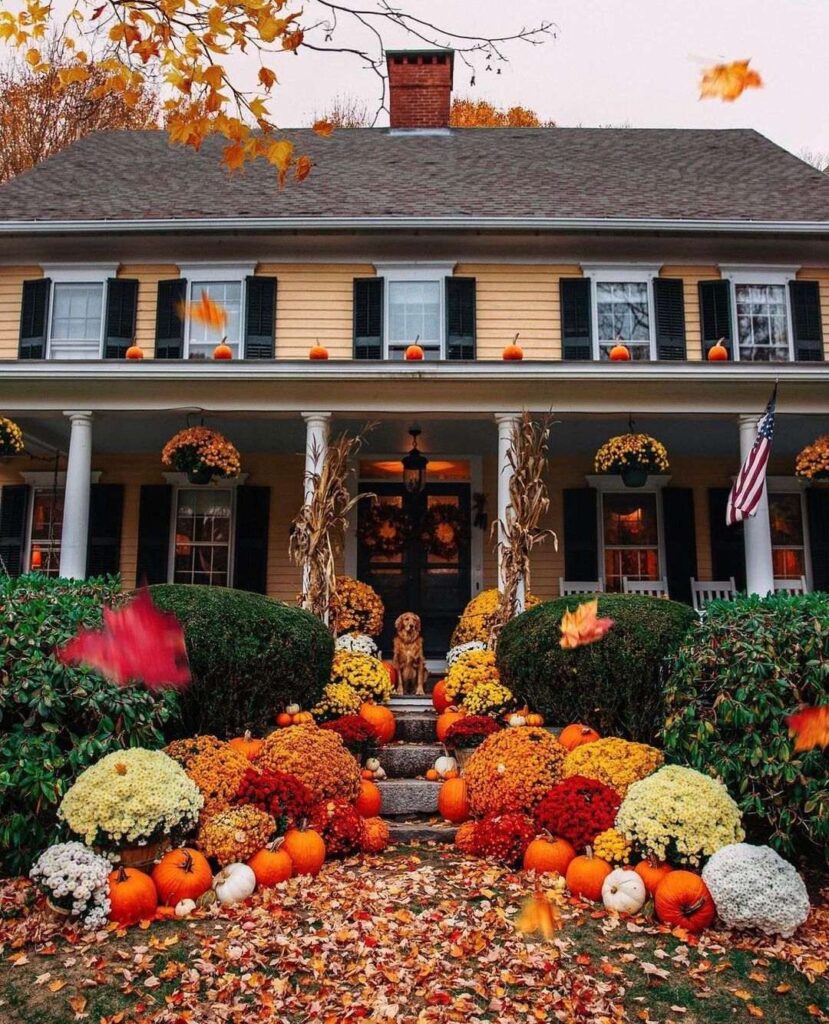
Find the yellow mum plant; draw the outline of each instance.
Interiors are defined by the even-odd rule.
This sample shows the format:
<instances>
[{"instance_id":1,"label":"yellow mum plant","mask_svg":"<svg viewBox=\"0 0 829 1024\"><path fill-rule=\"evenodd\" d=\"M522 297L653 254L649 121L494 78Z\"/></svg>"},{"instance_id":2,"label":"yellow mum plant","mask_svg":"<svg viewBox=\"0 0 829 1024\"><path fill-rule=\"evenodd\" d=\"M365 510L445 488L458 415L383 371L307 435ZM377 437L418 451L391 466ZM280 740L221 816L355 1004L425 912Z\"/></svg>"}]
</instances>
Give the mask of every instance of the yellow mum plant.
<instances>
[{"instance_id":1,"label":"yellow mum plant","mask_svg":"<svg viewBox=\"0 0 829 1024\"><path fill-rule=\"evenodd\" d=\"M213 857L223 866L230 863L246 861L270 842L277 830L275 819L269 814L249 804L223 811L207 819L199 831L198 844L207 856Z\"/></svg>"},{"instance_id":2,"label":"yellow mum plant","mask_svg":"<svg viewBox=\"0 0 829 1024\"><path fill-rule=\"evenodd\" d=\"M474 752L464 768L464 777L468 785L472 810L477 817L491 813L523 812L530 814L545 795L561 778L566 751L552 734L539 727L507 728L488 737Z\"/></svg>"},{"instance_id":3,"label":"yellow mum plant","mask_svg":"<svg viewBox=\"0 0 829 1024\"><path fill-rule=\"evenodd\" d=\"M191 472L203 469L214 475L225 477L236 477L241 471L240 457L237 448L219 432L201 426L183 429L167 442L162 451L162 463L181 472Z\"/></svg>"},{"instance_id":4,"label":"yellow mum plant","mask_svg":"<svg viewBox=\"0 0 829 1024\"><path fill-rule=\"evenodd\" d=\"M489 642L493 629L497 622L500 599L498 588L483 591L470 601L465 608L453 633L451 643L453 647L472 641ZM530 608L539 603L538 598L528 594L525 599L526 608Z\"/></svg>"},{"instance_id":5,"label":"yellow mum plant","mask_svg":"<svg viewBox=\"0 0 829 1024\"><path fill-rule=\"evenodd\" d=\"M631 862L632 844L622 833L612 827L599 833L591 844L593 855L615 865L627 865Z\"/></svg>"},{"instance_id":6,"label":"yellow mum plant","mask_svg":"<svg viewBox=\"0 0 829 1024\"><path fill-rule=\"evenodd\" d=\"M661 442L649 435L641 433L627 433L609 439L597 450L594 461L595 473L618 474L624 470L640 467L651 473L666 473L669 468L667 450Z\"/></svg>"},{"instance_id":7,"label":"yellow mum plant","mask_svg":"<svg viewBox=\"0 0 829 1024\"><path fill-rule=\"evenodd\" d=\"M134 748L111 753L85 770L66 793L58 812L72 832L81 837L87 845L114 848L124 845L144 845L168 836L182 837L195 826L203 804L201 792L179 764L163 752Z\"/></svg>"},{"instance_id":8,"label":"yellow mum plant","mask_svg":"<svg viewBox=\"0 0 829 1024\"><path fill-rule=\"evenodd\" d=\"M0 456L4 457L18 455L24 453L24 439L21 429L17 423L5 417L0 417Z\"/></svg>"},{"instance_id":9,"label":"yellow mum plant","mask_svg":"<svg viewBox=\"0 0 829 1024\"><path fill-rule=\"evenodd\" d=\"M639 781L657 770L665 762L662 752L651 746L614 737L609 737L580 746L568 754L564 766L564 777L582 775L588 778L595 779L617 790L620 796L624 797L632 783Z\"/></svg>"},{"instance_id":10,"label":"yellow mum plant","mask_svg":"<svg viewBox=\"0 0 829 1024\"><path fill-rule=\"evenodd\" d=\"M495 653L490 650L471 650L457 659L449 669L446 677L445 694L453 703L462 701L473 688L483 683L499 682L500 675L496 665Z\"/></svg>"},{"instance_id":11,"label":"yellow mum plant","mask_svg":"<svg viewBox=\"0 0 829 1024\"><path fill-rule=\"evenodd\" d=\"M392 692L392 685L389 673L380 659L369 655L342 650L335 654L332 665L331 681L335 684L347 684L365 701L372 701L376 703L385 703L390 699Z\"/></svg>"},{"instance_id":12,"label":"yellow mum plant","mask_svg":"<svg viewBox=\"0 0 829 1024\"><path fill-rule=\"evenodd\" d=\"M471 715L486 715L494 717L506 710L513 698L512 692L497 679L491 679L474 685L466 694L463 700L463 708Z\"/></svg>"},{"instance_id":13,"label":"yellow mum plant","mask_svg":"<svg viewBox=\"0 0 829 1024\"><path fill-rule=\"evenodd\" d=\"M378 594L371 586L348 576L338 576L336 583L336 588L330 599L331 619L335 635L350 632L362 633L372 637L378 636L383 628L384 606Z\"/></svg>"},{"instance_id":14,"label":"yellow mum plant","mask_svg":"<svg viewBox=\"0 0 829 1024\"><path fill-rule=\"evenodd\" d=\"M341 797L347 800L355 800L360 790L360 768L357 761L345 747L340 736L332 730L318 728L314 725L298 725L276 730L266 738L256 763L259 768L292 774L307 785L318 801Z\"/></svg>"},{"instance_id":15,"label":"yellow mum plant","mask_svg":"<svg viewBox=\"0 0 829 1024\"><path fill-rule=\"evenodd\" d=\"M352 686L345 682L333 682L326 685L316 706L310 710L315 718L324 721L347 715L357 715L364 701Z\"/></svg>"}]
</instances>

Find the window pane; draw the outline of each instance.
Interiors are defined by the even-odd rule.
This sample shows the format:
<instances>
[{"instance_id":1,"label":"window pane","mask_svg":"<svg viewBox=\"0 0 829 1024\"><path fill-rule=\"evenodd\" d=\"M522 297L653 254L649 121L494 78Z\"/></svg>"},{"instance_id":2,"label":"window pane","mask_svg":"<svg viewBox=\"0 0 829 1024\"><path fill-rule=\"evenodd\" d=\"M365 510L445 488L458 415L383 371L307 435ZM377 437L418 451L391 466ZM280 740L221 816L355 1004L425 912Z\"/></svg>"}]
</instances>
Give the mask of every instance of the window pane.
<instances>
[{"instance_id":1,"label":"window pane","mask_svg":"<svg viewBox=\"0 0 829 1024\"><path fill-rule=\"evenodd\" d=\"M421 343L439 344L441 338L440 315L440 294L441 284L438 280L423 282L390 282L389 287L389 342L412 344L417 337Z\"/></svg>"},{"instance_id":2,"label":"window pane","mask_svg":"<svg viewBox=\"0 0 829 1024\"><path fill-rule=\"evenodd\" d=\"M805 559L803 549L773 548L773 571L775 579L798 579L805 574Z\"/></svg>"},{"instance_id":3,"label":"window pane","mask_svg":"<svg viewBox=\"0 0 829 1024\"><path fill-rule=\"evenodd\" d=\"M176 519L176 532L174 550L174 582L209 584L223 586L229 585L230 560L229 553L232 522L231 492L227 490L197 490L183 489L178 492Z\"/></svg>"},{"instance_id":4,"label":"window pane","mask_svg":"<svg viewBox=\"0 0 829 1024\"><path fill-rule=\"evenodd\" d=\"M626 576L633 580L655 580L660 578L658 546L658 527L656 495L651 493L632 495L622 493L604 494L602 502L602 523L605 554L604 569L606 588L610 591L620 591L622 587L622 577Z\"/></svg>"},{"instance_id":5,"label":"window pane","mask_svg":"<svg viewBox=\"0 0 829 1024\"><path fill-rule=\"evenodd\" d=\"M213 347L225 338L230 347L237 346L241 339L242 284L238 281L222 282L200 282L194 281L191 288L191 298L194 303L199 302L203 294L221 306L226 311L227 319L224 329L218 329L196 321L191 316L189 326L189 337L193 354L210 355Z\"/></svg>"},{"instance_id":6,"label":"window pane","mask_svg":"<svg viewBox=\"0 0 829 1024\"><path fill-rule=\"evenodd\" d=\"M87 284L59 283L54 285L51 339L58 341L80 341L99 342L101 334L103 284Z\"/></svg>"},{"instance_id":7,"label":"window pane","mask_svg":"<svg viewBox=\"0 0 829 1024\"><path fill-rule=\"evenodd\" d=\"M64 496L62 489L55 492L52 488L35 490L32 502L32 512L30 528L30 538L29 569L51 576L57 576L59 572Z\"/></svg>"},{"instance_id":8,"label":"window pane","mask_svg":"<svg viewBox=\"0 0 829 1024\"><path fill-rule=\"evenodd\" d=\"M620 342L628 344L633 360L650 359L650 342L648 285L644 282L612 283L598 282L596 287L597 297L597 327L600 346L600 355L605 359L613 344Z\"/></svg>"},{"instance_id":9,"label":"window pane","mask_svg":"<svg viewBox=\"0 0 829 1024\"><path fill-rule=\"evenodd\" d=\"M769 509L772 545L803 545L803 530L801 497L799 493L769 494Z\"/></svg>"},{"instance_id":10,"label":"window pane","mask_svg":"<svg viewBox=\"0 0 829 1024\"><path fill-rule=\"evenodd\" d=\"M784 285L756 285L736 284L735 289L738 335L741 359L748 361L786 361L789 357L788 332L786 312L786 294Z\"/></svg>"}]
</instances>

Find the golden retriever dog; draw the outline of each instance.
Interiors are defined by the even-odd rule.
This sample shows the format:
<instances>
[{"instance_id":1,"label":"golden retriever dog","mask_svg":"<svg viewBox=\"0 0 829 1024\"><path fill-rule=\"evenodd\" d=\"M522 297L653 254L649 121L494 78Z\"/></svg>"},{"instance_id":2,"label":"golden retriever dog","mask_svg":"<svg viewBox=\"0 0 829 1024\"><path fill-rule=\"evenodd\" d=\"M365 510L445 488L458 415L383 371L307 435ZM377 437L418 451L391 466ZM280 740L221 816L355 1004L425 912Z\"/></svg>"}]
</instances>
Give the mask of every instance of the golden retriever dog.
<instances>
[{"instance_id":1,"label":"golden retriever dog","mask_svg":"<svg viewBox=\"0 0 829 1024\"><path fill-rule=\"evenodd\" d=\"M393 647L393 665L398 673L397 694L413 693L417 695L425 695L424 688L428 673L424 656L420 616L411 612L406 612L397 617L395 624L396 634Z\"/></svg>"}]
</instances>

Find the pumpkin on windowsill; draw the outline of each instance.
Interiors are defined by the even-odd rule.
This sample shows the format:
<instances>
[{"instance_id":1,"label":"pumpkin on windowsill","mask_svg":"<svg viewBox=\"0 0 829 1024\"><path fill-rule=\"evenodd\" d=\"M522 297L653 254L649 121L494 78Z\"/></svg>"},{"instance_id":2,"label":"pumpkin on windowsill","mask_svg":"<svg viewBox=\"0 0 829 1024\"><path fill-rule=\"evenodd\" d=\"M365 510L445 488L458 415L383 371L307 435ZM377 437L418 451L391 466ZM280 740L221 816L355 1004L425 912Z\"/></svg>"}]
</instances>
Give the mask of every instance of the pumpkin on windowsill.
<instances>
[{"instance_id":1,"label":"pumpkin on windowsill","mask_svg":"<svg viewBox=\"0 0 829 1024\"><path fill-rule=\"evenodd\" d=\"M518 361L523 360L524 356L523 349L517 342L518 336L517 332L513 340L513 341L505 346L502 353L502 359L505 361Z\"/></svg>"},{"instance_id":2,"label":"pumpkin on windowsill","mask_svg":"<svg viewBox=\"0 0 829 1024\"><path fill-rule=\"evenodd\" d=\"M420 361L424 359L424 352L422 347L416 343L408 346L405 352L405 361Z\"/></svg>"},{"instance_id":3,"label":"pumpkin on windowsill","mask_svg":"<svg viewBox=\"0 0 829 1024\"><path fill-rule=\"evenodd\" d=\"M309 360L314 361L329 360L329 351L323 346L316 344L309 349Z\"/></svg>"},{"instance_id":4,"label":"pumpkin on windowsill","mask_svg":"<svg viewBox=\"0 0 829 1024\"><path fill-rule=\"evenodd\" d=\"M222 342L215 347L213 353L213 359L218 361L227 360L232 360L233 356L233 351L226 343Z\"/></svg>"},{"instance_id":5,"label":"pumpkin on windowsill","mask_svg":"<svg viewBox=\"0 0 829 1024\"><path fill-rule=\"evenodd\" d=\"M144 357L143 349L139 346L134 344L127 348L125 355L125 358L129 360L142 360Z\"/></svg>"},{"instance_id":6,"label":"pumpkin on windowsill","mask_svg":"<svg viewBox=\"0 0 829 1024\"><path fill-rule=\"evenodd\" d=\"M708 350L707 357L708 361L727 361L729 358L728 350L723 343L725 339L720 339Z\"/></svg>"},{"instance_id":7,"label":"pumpkin on windowsill","mask_svg":"<svg viewBox=\"0 0 829 1024\"><path fill-rule=\"evenodd\" d=\"M618 343L611 348L609 352L609 361L630 361L631 355L629 348L625 344Z\"/></svg>"}]
</instances>

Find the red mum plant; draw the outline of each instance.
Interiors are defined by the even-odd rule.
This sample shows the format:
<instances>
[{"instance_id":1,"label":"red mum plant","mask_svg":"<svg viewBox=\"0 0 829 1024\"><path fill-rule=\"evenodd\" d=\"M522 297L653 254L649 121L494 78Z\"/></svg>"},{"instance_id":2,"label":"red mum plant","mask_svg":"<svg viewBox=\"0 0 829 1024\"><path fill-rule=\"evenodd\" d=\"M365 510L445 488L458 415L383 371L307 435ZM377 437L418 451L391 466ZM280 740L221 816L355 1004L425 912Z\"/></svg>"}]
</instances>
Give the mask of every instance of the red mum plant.
<instances>
[{"instance_id":1,"label":"red mum plant","mask_svg":"<svg viewBox=\"0 0 829 1024\"><path fill-rule=\"evenodd\" d=\"M619 794L612 788L601 782L576 774L552 787L535 809L535 817L539 828L568 841L578 850L590 845L599 833L613 827L620 804Z\"/></svg>"},{"instance_id":2,"label":"red mum plant","mask_svg":"<svg viewBox=\"0 0 829 1024\"><path fill-rule=\"evenodd\" d=\"M501 730L502 726L492 717L481 715L467 715L452 724L447 731L445 739L446 745L454 748L469 749L477 748L487 737Z\"/></svg>"},{"instance_id":3,"label":"red mum plant","mask_svg":"<svg viewBox=\"0 0 829 1024\"><path fill-rule=\"evenodd\" d=\"M291 774L287 773L252 767L247 770L241 781L233 802L238 805L250 804L272 815L276 821L280 835L299 821L309 816L314 806L314 795L304 783Z\"/></svg>"},{"instance_id":4,"label":"red mum plant","mask_svg":"<svg viewBox=\"0 0 829 1024\"><path fill-rule=\"evenodd\" d=\"M347 749L359 759L363 761L369 756L373 748L378 745L378 738L375 731L364 718L358 715L343 715L321 725L321 728L336 732L341 738Z\"/></svg>"},{"instance_id":5,"label":"red mum plant","mask_svg":"<svg viewBox=\"0 0 829 1024\"><path fill-rule=\"evenodd\" d=\"M310 827L318 832L323 838L328 856L347 855L357 851L361 848L364 836L364 826L363 819L351 803L341 797L318 803L312 810L310 821Z\"/></svg>"},{"instance_id":6,"label":"red mum plant","mask_svg":"<svg viewBox=\"0 0 829 1024\"><path fill-rule=\"evenodd\" d=\"M531 817L519 812L508 812L501 814L488 814L476 824L472 845L474 853L481 857L499 862L509 866L514 866L521 862L528 846L537 834L537 829Z\"/></svg>"}]
</instances>

